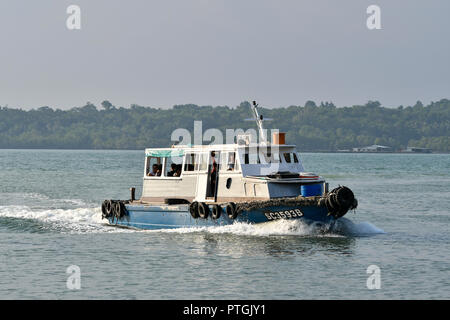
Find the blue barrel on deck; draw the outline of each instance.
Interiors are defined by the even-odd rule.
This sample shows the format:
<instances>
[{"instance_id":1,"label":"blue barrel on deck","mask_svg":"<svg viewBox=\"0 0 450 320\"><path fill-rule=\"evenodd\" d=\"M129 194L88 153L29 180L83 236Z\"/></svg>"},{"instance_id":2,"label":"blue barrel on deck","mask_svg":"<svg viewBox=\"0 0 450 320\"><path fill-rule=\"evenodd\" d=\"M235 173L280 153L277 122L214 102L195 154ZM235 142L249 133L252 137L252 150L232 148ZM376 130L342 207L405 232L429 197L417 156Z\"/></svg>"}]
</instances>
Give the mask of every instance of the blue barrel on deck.
<instances>
[{"instance_id":1,"label":"blue barrel on deck","mask_svg":"<svg viewBox=\"0 0 450 320\"><path fill-rule=\"evenodd\" d=\"M322 182L321 184L311 184L301 185L301 195L304 197L317 196L321 196L323 193L323 189L322 191L323 186Z\"/></svg>"}]
</instances>

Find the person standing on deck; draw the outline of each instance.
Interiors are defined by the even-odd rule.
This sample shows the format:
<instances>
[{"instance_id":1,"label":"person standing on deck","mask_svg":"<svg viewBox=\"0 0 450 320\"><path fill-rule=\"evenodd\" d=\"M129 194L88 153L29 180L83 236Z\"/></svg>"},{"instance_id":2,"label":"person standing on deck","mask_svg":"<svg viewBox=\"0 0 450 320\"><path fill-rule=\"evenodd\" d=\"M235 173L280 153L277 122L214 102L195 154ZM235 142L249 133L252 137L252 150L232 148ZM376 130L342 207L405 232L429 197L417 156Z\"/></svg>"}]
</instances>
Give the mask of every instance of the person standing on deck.
<instances>
[{"instance_id":1,"label":"person standing on deck","mask_svg":"<svg viewBox=\"0 0 450 320\"><path fill-rule=\"evenodd\" d=\"M211 164L210 181L210 185L209 196L214 197L215 195L216 189L217 169L217 164L214 151L212 151L211 154L211 160L212 166Z\"/></svg>"}]
</instances>

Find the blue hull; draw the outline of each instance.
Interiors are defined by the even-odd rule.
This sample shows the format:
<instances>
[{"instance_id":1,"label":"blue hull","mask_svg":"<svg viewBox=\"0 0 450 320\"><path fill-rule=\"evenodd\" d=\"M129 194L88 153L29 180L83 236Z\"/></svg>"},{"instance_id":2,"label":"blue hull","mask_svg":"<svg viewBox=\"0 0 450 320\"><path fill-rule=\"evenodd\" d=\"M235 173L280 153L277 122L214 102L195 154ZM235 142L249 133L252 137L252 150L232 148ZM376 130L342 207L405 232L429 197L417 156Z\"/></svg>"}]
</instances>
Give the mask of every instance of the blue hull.
<instances>
[{"instance_id":1,"label":"blue hull","mask_svg":"<svg viewBox=\"0 0 450 320\"><path fill-rule=\"evenodd\" d=\"M300 206L296 207L288 206L276 206L257 209L241 212L234 220L229 218L222 208L222 213L218 219L214 219L210 216L206 219L198 218L196 219L191 216L188 205L135 205L127 204L125 206L127 210L127 214L120 220L109 218L110 224L135 228L152 230L161 229L170 229L188 227L215 226L228 225L235 222L258 223L262 223L282 219L300 219L306 223L319 222L326 224L336 220L328 214L326 207L312 206Z\"/></svg>"}]
</instances>

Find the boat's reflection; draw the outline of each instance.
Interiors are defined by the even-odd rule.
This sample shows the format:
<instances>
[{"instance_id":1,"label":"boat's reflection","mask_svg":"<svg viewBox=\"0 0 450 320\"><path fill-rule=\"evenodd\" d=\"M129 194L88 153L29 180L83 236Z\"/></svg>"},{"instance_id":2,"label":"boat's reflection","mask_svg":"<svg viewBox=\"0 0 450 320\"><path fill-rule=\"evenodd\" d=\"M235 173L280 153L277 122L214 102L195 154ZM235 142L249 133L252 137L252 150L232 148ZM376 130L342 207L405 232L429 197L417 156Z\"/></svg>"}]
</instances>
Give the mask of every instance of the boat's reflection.
<instances>
[{"instance_id":1,"label":"boat's reflection","mask_svg":"<svg viewBox=\"0 0 450 320\"><path fill-rule=\"evenodd\" d=\"M177 239L184 242L189 241L191 245L192 254L199 256L225 256L235 258L265 256L271 256L280 259L288 259L301 256L305 257L317 254L330 255L349 255L353 254L355 238L333 235L291 236L253 236L229 234L199 233L183 234L183 239Z\"/></svg>"}]
</instances>

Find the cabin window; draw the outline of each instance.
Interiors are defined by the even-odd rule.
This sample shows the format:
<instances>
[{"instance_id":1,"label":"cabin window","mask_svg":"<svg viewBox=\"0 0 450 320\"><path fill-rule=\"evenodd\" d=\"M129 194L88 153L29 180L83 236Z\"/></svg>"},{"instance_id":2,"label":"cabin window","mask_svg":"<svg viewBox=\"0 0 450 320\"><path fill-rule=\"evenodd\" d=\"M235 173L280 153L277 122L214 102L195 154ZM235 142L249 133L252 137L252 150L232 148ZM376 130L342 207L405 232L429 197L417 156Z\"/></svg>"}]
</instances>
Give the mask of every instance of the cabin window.
<instances>
[{"instance_id":1,"label":"cabin window","mask_svg":"<svg viewBox=\"0 0 450 320\"><path fill-rule=\"evenodd\" d=\"M272 158L272 163L280 163L281 161L280 154L276 152L274 152Z\"/></svg>"},{"instance_id":2,"label":"cabin window","mask_svg":"<svg viewBox=\"0 0 450 320\"><path fill-rule=\"evenodd\" d=\"M260 164L260 160L259 155L257 152L252 152L250 153L249 154L249 164Z\"/></svg>"},{"instance_id":3,"label":"cabin window","mask_svg":"<svg viewBox=\"0 0 450 320\"><path fill-rule=\"evenodd\" d=\"M199 159L198 164L196 166L196 172L197 170L201 171L205 171L207 168L207 158L208 154L204 153L202 153L197 155Z\"/></svg>"},{"instance_id":4,"label":"cabin window","mask_svg":"<svg viewBox=\"0 0 450 320\"><path fill-rule=\"evenodd\" d=\"M147 162L146 175L149 176L161 176L163 162L163 158L150 156L151 157L147 157Z\"/></svg>"},{"instance_id":5,"label":"cabin window","mask_svg":"<svg viewBox=\"0 0 450 320\"><path fill-rule=\"evenodd\" d=\"M270 159L271 161L272 154L270 152L264 153L266 152L261 152L262 157L261 158L263 163L267 164L271 162Z\"/></svg>"},{"instance_id":6,"label":"cabin window","mask_svg":"<svg viewBox=\"0 0 450 320\"><path fill-rule=\"evenodd\" d=\"M261 158L265 164L276 163L280 163L280 158L279 153L275 152L271 152L269 149L267 152L261 152L262 156Z\"/></svg>"},{"instance_id":7,"label":"cabin window","mask_svg":"<svg viewBox=\"0 0 450 320\"><path fill-rule=\"evenodd\" d=\"M234 171L238 170L236 160L236 152L228 152L221 157L220 168L223 171Z\"/></svg>"},{"instance_id":8,"label":"cabin window","mask_svg":"<svg viewBox=\"0 0 450 320\"><path fill-rule=\"evenodd\" d=\"M299 159L298 158L297 153L294 152L293 155L294 163L299 163Z\"/></svg>"},{"instance_id":9,"label":"cabin window","mask_svg":"<svg viewBox=\"0 0 450 320\"><path fill-rule=\"evenodd\" d=\"M234 152L229 152L227 155L227 159L226 170L229 171L234 171L236 168L236 153Z\"/></svg>"},{"instance_id":10,"label":"cabin window","mask_svg":"<svg viewBox=\"0 0 450 320\"><path fill-rule=\"evenodd\" d=\"M223 156L220 159L220 170L224 170L223 171L227 170L227 161L228 155L224 153L223 152Z\"/></svg>"},{"instance_id":11,"label":"cabin window","mask_svg":"<svg viewBox=\"0 0 450 320\"><path fill-rule=\"evenodd\" d=\"M283 153L284 159L286 163L291 163L291 153Z\"/></svg>"},{"instance_id":12,"label":"cabin window","mask_svg":"<svg viewBox=\"0 0 450 320\"><path fill-rule=\"evenodd\" d=\"M257 148L246 148L246 150L244 154L244 164L259 164L261 163L258 150Z\"/></svg>"},{"instance_id":13,"label":"cabin window","mask_svg":"<svg viewBox=\"0 0 450 320\"><path fill-rule=\"evenodd\" d=\"M195 156L197 155L193 153L190 153L186 154L184 169L184 171L194 171L196 166L197 161L196 161L198 157Z\"/></svg>"},{"instance_id":14,"label":"cabin window","mask_svg":"<svg viewBox=\"0 0 450 320\"><path fill-rule=\"evenodd\" d=\"M179 156L174 156L176 157L170 157L166 158L166 160L164 176L169 177L180 177L181 175L183 158Z\"/></svg>"}]
</instances>

